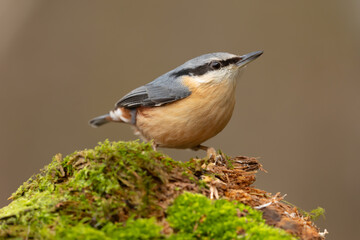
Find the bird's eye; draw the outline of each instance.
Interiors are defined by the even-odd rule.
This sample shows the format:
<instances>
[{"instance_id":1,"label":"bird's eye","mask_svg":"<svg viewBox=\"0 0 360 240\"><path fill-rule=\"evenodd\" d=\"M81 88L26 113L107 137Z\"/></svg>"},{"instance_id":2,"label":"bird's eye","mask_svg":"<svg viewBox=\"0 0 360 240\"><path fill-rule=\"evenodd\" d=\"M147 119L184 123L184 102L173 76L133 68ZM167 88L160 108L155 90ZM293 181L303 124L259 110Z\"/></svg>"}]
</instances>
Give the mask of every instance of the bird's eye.
<instances>
[{"instance_id":1,"label":"bird's eye","mask_svg":"<svg viewBox=\"0 0 360 240\"><path fill-rule=\"evenodd\" d=\"M210 66L211 68L216 70L220 68L221 67L221 63L217 61L212 61L211 63L210 61Z\"/></svg>"}]
</instances>

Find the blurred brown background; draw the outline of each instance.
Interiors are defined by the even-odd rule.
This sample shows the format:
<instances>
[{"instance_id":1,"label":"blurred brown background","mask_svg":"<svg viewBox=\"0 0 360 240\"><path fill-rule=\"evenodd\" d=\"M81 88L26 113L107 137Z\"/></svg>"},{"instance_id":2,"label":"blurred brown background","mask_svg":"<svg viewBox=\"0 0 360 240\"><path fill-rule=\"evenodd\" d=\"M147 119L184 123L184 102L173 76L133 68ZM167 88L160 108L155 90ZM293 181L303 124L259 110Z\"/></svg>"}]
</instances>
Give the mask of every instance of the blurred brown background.
<instances>
[{"instance_id":1,"label":"blurred brown background","mask_svg":"<svg viewBox=\"0 0 360 240\"><path fill-rule=\"evenodd\" d=\"M209 52L224 51L241 54L264 49L264 55L250 65L238 84L236 109L231 121L224 131L207 143L233 156L240 155L259 156L268 174L260 173L256 186L274 193L279 192L287 195L286 199L307 211L322 205L326 210L326 219L317 222L320 227L329 231L328 239L355 239L359 235L355 233L360 224L359 150L360 144L360 5L359 1L332 1L328 0L310 1L154 1L60 1L0 0L0 110L0 207L8 204L7 198L29 177L51 161L51 157L58 152L67 154L79 149L90 148L107 138L111 140L130 140L135 139L128 125L110 124L98 129L89 128L88 120L111 109L117 100L132 89L148 82L191 58ZM179 161L204 153L185 150L162 150Z\"/></svg>"}]
</instances>

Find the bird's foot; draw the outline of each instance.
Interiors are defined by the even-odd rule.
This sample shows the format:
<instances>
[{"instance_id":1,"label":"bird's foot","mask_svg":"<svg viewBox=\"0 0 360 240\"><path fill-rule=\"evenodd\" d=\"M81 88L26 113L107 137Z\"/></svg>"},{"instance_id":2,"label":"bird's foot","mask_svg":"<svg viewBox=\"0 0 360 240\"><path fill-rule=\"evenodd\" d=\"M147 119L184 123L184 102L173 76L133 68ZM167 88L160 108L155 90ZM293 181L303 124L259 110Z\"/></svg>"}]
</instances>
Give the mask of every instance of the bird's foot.
<instances>
[{"instance_id":1,"label":"bird's foot","mask_svg":"<svg viewBox=\"0 0 360 240\"><path fill-rule=\"evenodd\" d=\"M215 159L217 155L217 154L216 150L212 147L207 147L206 151L207 153L207 158L211 159Z\"/></svg>"},{"instance_id":2,"label":"bird's foot","mask_svg":"<svg viewBox=\"0 0 360 240\"><path fill-rule=\"evenodd\" d=\"M193 148L193 150L199 150L199 149L203 150L207 152L207 157L209 160L213 160L215 165L218 164L223 165L225 163L226 159L226 158L223 153L217 153L217 152L213 147L209 147L201 145L196 146L198 147Z\"/></svg>"},{"instance_id":3,"label":"bird's foot","mask_svg":"<svg viewBox=\"0 0 360 240\"><path fill-rule=\"evenodd\" d=\"M156 144L152 139L151 144L154 151L157 151L157 147L160 145Z\"/></svg>"}]
</instances>

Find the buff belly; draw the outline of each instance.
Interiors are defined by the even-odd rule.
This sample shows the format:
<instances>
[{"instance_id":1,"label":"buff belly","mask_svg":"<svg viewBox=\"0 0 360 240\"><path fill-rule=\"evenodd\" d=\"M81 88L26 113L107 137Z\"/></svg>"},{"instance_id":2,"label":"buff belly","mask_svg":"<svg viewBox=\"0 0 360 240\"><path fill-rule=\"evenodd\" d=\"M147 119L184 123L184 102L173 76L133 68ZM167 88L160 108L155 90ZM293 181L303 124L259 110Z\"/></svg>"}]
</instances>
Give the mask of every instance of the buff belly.
<instances>
[{"instance_id":1,"label":"buff belly","mask_svg":"<svg viewBox=\"0 0 360 240\"><path fill-rule=\"evenodd\" d=\"M197 88L194 86L188 86L192 88L192 94L188 97L179 101L162 106L149 108L140 108L137 110L136 125L136 129L144 139L148 141L153 140L159 147L178 148L193 148L219 133L227 124L231 118L235 103L235 84L226 82L221 84L213 84L207 87Z\"/></svg>"}]
</instances>

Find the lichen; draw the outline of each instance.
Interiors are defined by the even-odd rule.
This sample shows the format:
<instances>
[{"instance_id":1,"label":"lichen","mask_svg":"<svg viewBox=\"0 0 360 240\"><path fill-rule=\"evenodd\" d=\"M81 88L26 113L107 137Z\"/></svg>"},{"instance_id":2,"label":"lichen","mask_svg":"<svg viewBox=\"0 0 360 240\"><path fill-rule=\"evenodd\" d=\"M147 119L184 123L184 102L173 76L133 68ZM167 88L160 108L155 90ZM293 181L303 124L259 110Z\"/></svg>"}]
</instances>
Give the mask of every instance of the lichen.
<instances>
[{"instance_id":1,"label":"lichen","mask_svg":"<svg viewBox=\"0 0 360 240\"><path fill-rule=\"evenodd\" d=\"M198 176L205 172L201 166L207 163L206 159L184 163L178 162L161 153L153 151L150 144L135 142L113 142L105 141L94 148L75 152L63 158L61 154L57 154L49 165L28 180L11 196L12 202L0 210L0 238L18 239L179 239L294 239L294 237L284 231L266 224L261 212L241 203L223 199L211 200L203 195L209 195L209 185Z\"/></svg>"}]
</instances>

